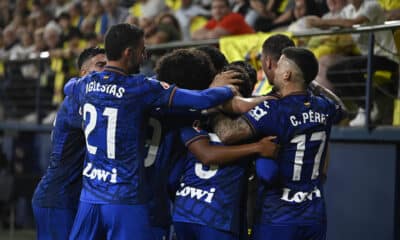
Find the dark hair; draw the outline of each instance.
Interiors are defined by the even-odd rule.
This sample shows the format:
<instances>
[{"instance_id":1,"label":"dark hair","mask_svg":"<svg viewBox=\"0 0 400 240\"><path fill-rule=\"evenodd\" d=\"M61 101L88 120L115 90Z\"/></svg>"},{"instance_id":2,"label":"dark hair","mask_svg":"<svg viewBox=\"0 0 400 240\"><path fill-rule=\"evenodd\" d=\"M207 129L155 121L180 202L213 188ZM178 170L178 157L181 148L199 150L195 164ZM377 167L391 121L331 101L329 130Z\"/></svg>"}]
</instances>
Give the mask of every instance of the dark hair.
<instances>
[{"instance_id":1,"label":"dark hair","mask_svg":"<svg viewBox=\"0 0 400 240\"><path fill-rule=\"evenodd\" d=\"M57 20L60 21L62 19L70 20L71 18L69 13L67 12L63 12L58 16Z\"/></svg>"},{"instance_id":2,"label":"dark hair","mask_svg":"<svg viewBox=\"0 0 400 240\"><path fill-rule=\"evenodd\" d=\"M269 55L273 60L278 61L280 57L282 54L282 50L288 47L294 47L295 45L293 41L288 37L285 35L281 34L277 34L272 36L265 40L263 44L262 49L264 55Z\"/></svg>"},{"instance_id":3,"label":"dark hair","mask_svg":"<svg viewBox=\"0 0 400 240\"><path fill-rule=\"evenodd\" d=\"M178 87L187 89L202 90L208 88L216 73L214 66L208 56L204 53L195 49L178 49L165 55L157 62L155 70L158 80L177 85Z\"/></svg>"},{"instance_id":4,"label":"dark hair","mask_svg":"<svg viewBox=\"0 0 400 240\"><path fill-rule=\"evenodd\" d=\"M241 79L244 81L239 90L243 97L250 97L257 81L257 72L252 66L252 65L247 62L243 61L234 61L236 62L232 62L229 66L238 66L242 68L247 73L248 77L247 79L242 79L240 76L240 80Z\"/></svg>"},{"instance_id":5,"label":"dark hair","mask_svg":"<svg viewBox=\"0 0 400 240\"><path fill-rule=\"evenodd\" d=\"M225 3L225 5L229 7L230 9L231 6L229 0L212 0L215 1L221 1Z\"/></svg>"},{"instance_id":6,"label":"dark hair","mask_svg":"<svg viewBox=\"0 0 400 240\"><path fill-rule=\"evenodd\" d=\"M133 25L125 23L121 23L113 26L109 29L105 36L105 47L106 55L108 60L119 60L121 57L123 52L126 48L131 47L136 48L140 42L143 38L144 34L143 30Z\"/></svg>"},{"instance_id":7,"label":"dark hair","mask_svg":"<svg viewBox=\"0 0 400 240\"><path fill-rule=\"evenodd\" d=\"M318 62L316 58L312 52L304 48L288 47L283 50L282 54L287 58L291 60L299 67L303 74L304 79L307 85L312 81L314 80L318 72L318 68L319 68Z\"/></svg>"},{"instance_id":8,"label":"dark hair","mask_svg":"<svg viewBox=\"0 0 400 240\"><path fill-rule=\"evenodd\" d=\"M205 53L209 56L211 60L213 65L217 72L220 72L223 68L224 66L228 65L228 62L225 56L220 52L218 48L211 46L209 46L205 45L207 46L202 46L195 48Z\"/></svg>"},{"instance_id":9,"label":"dark hair","mask_svg":"<svg viewBox=\"0 0 400 240\"><path fill-rule=\"evenodd\" d=\"M105 54L105 50L102 48L94 47L90 47L92 48L86 48L79 56L77 62L78 68L80 71L82 67L85 62L91 58L99 54Z\"/></svg>"}]
</instances>

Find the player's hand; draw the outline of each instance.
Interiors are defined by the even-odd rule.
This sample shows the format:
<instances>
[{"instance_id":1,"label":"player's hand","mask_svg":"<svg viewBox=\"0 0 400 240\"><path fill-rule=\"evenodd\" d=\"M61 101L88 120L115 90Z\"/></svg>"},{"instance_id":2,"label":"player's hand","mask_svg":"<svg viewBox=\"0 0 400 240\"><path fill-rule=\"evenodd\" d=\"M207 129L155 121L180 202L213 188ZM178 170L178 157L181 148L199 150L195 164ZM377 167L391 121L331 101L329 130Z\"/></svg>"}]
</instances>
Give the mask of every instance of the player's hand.
<instances>
[{"instance_id":1,"label":"player's hand","mask_svg":"<svg viewBox=\"0 0 400 240\"><path fill-rule=\"evenodd\" d=\"M226 87L229 87L232 91L234 96L239 96L241 95L239 91L239 87L236 85L226 85Z\"/></svg>"},{"instance_id":2,"label":"player's hand","mask_svg":"<svg viewBox=\"0 0 400 240\"><path fill-rule=\"evenodd\" d=\"M237 85L242 84L243 80L236 78L241 74L233 70L227 70L229 71L222 72L216 75L210 86L211 87L217 87L229 85Z\"/></svg>"},{"instance_id":3,"label":"player's hand","mask_svg":"<svg viewBox=\"0 0 400 240\"><path fill-rule=\"evenodd\" d=\"M258 142L260 146L260 150L259 154L263 157L271 158L274 159L277 157L279 150L280 146L272 141L277 137L273 136L268 136L270 137L265 137L263 138Z\"/></svg>"}]
</instances>

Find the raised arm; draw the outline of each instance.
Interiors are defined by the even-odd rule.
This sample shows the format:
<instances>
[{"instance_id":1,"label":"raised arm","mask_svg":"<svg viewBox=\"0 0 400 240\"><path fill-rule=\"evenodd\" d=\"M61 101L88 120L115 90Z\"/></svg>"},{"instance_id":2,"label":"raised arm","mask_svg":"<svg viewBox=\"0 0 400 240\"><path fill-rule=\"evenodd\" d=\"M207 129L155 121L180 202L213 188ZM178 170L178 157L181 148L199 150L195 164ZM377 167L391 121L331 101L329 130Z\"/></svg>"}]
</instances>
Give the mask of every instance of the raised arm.
<instances>
[{"instance_id":1,"label":"raised arm","mask_svg":"<svg viewBox=\"0 0 400 240\"><path fill-rule=\"evenodd\" d=\"M321 95L329 99L338 105L339 105L342 111L342 119L339 124L342 125L347 125L347 109L345 105L341 99L334 93L328 89L324 87L315 81L312 81L309 86L310 90L316 95Z\"/></svg>"},{"instance_id":2,"label":"raised arm","mask_svg":"<svg viewBox=\"0 0 400 240\"><path fill-rule=\"evenodd\" d=\"M226 87L219 87L207 89L202 91L198 91L182 89L176 89L174 93L171 95L170 104L171 107L184 108L191 108L201 110L210 108L221 104L226 101L230 99L237 93L235 87L224 86Z\"/></svg>"}]
</instances>

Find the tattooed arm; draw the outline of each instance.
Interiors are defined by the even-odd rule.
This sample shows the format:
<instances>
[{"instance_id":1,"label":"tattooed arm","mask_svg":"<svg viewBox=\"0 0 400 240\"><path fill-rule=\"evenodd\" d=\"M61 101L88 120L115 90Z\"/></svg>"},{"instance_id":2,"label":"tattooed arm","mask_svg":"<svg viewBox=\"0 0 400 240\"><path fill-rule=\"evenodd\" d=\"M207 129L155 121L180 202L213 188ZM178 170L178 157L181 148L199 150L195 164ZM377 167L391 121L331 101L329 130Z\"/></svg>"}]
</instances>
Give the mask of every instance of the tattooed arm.
<instances>
[{"instance_id":1,"label":"tattooed arm","mask_svg":"<svg viewBox=\"0 0 400 240\"><path fill-rule=\"evenodd\" d=\"M212 122L213 130L219 137L224 144L230 144L237 143L241 141L249 139L253 137L253 131L251 127L244 118L240 117L234 119L227 116L223 114L218 114L213 118Z\"/></svg>"}]
</instances>

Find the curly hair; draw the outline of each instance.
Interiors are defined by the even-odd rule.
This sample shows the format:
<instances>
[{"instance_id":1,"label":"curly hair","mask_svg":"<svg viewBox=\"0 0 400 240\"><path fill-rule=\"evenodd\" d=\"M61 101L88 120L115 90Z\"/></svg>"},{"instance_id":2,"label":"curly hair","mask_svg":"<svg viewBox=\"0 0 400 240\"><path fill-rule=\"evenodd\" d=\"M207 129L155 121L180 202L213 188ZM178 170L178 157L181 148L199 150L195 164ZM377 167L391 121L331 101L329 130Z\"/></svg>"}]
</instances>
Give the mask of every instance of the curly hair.
<instances>
[{"instance_id":1,"label":"curly hair","mask_svg":"<svg viewBox=\"0 0 400 240\"><path fill-rule=\"evenodd\" d=\"M175 84L181 88L197 90L202 90L208 88L216 73L216 71L209 57L204 53L195 49L177 49L163 56L156 64L155 70L158 80L168 82L166 83Z\"/></svg>"}]
</instances>

